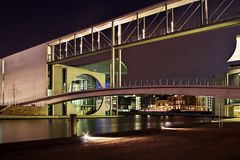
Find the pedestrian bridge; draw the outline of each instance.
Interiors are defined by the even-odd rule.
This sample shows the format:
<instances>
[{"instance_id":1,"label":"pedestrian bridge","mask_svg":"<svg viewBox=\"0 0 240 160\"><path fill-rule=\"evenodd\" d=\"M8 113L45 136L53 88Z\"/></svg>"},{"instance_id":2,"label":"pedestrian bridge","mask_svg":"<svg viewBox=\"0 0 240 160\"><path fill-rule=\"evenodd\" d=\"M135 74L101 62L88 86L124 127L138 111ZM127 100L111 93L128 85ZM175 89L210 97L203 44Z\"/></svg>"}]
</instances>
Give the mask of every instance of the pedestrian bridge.
<instances>
[{"instance_id":1,"label":"pedestrian bridge","mask_svg":"<svg viewBox=\"0 0 240 160\"><path fill-rule=\"evenodd\" d=\"M93 97L106 96L132 95L155 95L153 94L160 95L165 95L163 94L171 95L175 94L180 95L204 96L212 96L222 98L233 98L240 99L240 87L238 86L221 86L211 85L213 86L207 85L153 85L149 86L133 86L117 88L109 88L89 90L63 93L51 96L44 97L36 99L18 103L20 105L27 105L39 103L51 104L55 104L68 101Z\"/></svg>"}]
</instances>

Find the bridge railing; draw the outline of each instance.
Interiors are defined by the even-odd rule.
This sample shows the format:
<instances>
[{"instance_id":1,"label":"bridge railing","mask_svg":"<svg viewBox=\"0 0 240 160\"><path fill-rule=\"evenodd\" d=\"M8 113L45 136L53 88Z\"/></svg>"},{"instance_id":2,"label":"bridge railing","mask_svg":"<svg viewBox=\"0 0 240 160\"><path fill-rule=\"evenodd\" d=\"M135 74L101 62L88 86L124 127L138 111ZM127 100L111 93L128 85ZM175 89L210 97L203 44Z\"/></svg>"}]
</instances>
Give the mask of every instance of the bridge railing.
<instances>
[{"instance_id":1,"label":"bridge railing","mask_svg":"<svg viewBox=\"0 0 240 160\"><path fill-rule=\"evenodd\" d=\"M229 86L225 80L221 80L221 81L213 79L211 80L205 79L201 79L195 78L197 79L192 79L188 78L190 79L168 79L150 80L144 80L128 81L124 81L122 85L122 87L127 87L140 86L138 87L145 86L177 86L175 85L182 86Z\"/></svg>"},{"instance_id":2,"label":"bridge railing","mask_svg":"<svg viewBox=\"0 0 240 160\"><path fill-rule=\"evenodd\" d=\"M32 96L21 98L14 100L12 100L4 102L2 100L0 101L0 105L5 106L17 106L22 103L24 102L28 102L34 100L47 97L46 94L47 93L43 93L41 94L40 94ZM35 103L30 105L35 106L39 106L39 107L47 105L46 104L42 102L40 103Z\"/></svg>"},{"instance_id":3,"label":"bridge railing","mask_svg":"<svg viewBox=\"0 0 240 160\"><path fill-rule=\"evenodd\" d=\"M227 81L223 80L219 80L213 79L209 80L209 79L194 78L184 79L178 78L174 79L168 79L148 80L141 80L129 81L125 81L123 82L121 87L116 86L116 88L120 88L137 87L144 87L157 86L155 87L162 86L166 87L171 86L194 86L192 87L201 86L218 86L223 87L240 86L240 84L227 84ZM24 102L27 102L38 99L45 98L47 97L45 93L44 93L42 94L41 94L29 97L18 99L17 99L14 101L9 101L4 103L1 101L0 100L0 105L12 106L16 106ZM73 91L68 88L69 89L64 89L55 94L56 95L65 93L69 93L80 92L78 90L74 91ZM45 106L45 103L35 103L32 105L37 106ZM86 89L89 90L100 90L95 88L89 88L91 89ZM80 90L80 91L85 91L87 90Z\"/></svg>"}]
</instances>

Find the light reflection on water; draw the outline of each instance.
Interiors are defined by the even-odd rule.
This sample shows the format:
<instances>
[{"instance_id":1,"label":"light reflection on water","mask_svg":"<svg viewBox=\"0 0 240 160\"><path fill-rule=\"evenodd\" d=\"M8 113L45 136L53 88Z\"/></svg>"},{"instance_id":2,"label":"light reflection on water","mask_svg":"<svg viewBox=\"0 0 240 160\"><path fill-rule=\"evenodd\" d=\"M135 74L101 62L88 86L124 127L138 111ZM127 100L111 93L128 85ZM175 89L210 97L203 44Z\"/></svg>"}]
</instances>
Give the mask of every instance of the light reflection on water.
<instances>
[{"instance_id":1,"label":"light reflection on water","mask_svg":"<svg viewBox=\"0 0 240 160\"><path fill-rule=\"evenodd\" d=\"M78 126L78 135L80 136L84 133L97 134L117 132L137 130L143 129L156 128L161 128L161 124L165 127L170 127L176 125L185 125L197 122L210 122L212 118L196 117L184 117L176 116L172 117L160 116L142 116L136 115L138 116L132 116L117 118L112 118L90 119L79 119ZM69 136L69 125L67 119L45 119L41 120L0 120L0 143L4 143L20 141L26 141L33 140L54 138L67 137Z\"/></svg>"}]
</instances>

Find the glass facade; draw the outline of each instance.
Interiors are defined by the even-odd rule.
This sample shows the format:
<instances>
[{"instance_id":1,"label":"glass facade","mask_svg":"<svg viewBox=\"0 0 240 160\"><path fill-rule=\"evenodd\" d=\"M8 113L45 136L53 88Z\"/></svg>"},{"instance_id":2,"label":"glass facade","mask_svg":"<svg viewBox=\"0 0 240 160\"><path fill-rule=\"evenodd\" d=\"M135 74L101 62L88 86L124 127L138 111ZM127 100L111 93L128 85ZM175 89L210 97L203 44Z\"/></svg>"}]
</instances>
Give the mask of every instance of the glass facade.
<instances>
[{"instance_id":1,"label":"glass facade","mask_svg":"<svg viewBox=\"0 0 240 160\"><path fill-rule=\"evenodd\" d=\"M78 113L79 112L84 115L88 115L93 113L97 111L101 106L102 105L103 97L92 97L94 98L90 98L75 100L71 101L72 104ZM102 88L102 87L98 80L94 77L90 75L84 74L77 76L72 82L70 85L69 90L69 92L73 92L87 90L91 89Z\"/></svg>"},{"instance_id":2,"label":"glass facade","mask_svg":"<svg viewBox=\"0 0 240 160\"><path fill-rule=\"evenodd\" d=\"M236 66L231 66L229 69L229 70L227 74L227 78L228 86L240 86L240 66L238 65L234 65ZM228 116L233 117L240 117L240 99L226 99L226 107L225 105L227 111L230 115Z\"/></svg>"}]
</instances>

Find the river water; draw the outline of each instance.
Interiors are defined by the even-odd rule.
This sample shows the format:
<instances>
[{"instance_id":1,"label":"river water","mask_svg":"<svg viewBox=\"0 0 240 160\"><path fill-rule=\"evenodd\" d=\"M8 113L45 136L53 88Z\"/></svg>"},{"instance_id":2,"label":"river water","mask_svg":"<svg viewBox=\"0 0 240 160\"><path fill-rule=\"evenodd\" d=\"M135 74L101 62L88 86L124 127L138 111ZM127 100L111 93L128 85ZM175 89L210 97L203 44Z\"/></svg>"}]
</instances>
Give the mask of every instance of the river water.
<instances>
[{"instance_id":1,"label":"river water","mask_svg":"<svg viewBox=\"0 0 240 160\"><path fill-rule=\"evenodd\" d=\"M80 136L85 133L95 134L110 133L115 132L130 131L144 129L157 128L161 128L161 125L167 127L171 127L175 125L188 125L193 123L206 122L210 122L212 118L204 117L191 117L169 116L141 116L137 115L135 116L131 116L115 118L86 119L79 119L78 126L78 135ZM33 120L0 120L0 143L7 143L12 142L27 141L43 139L69 137L69 126L68 119L35 119Z\"/></svg>"}]
</instances>

